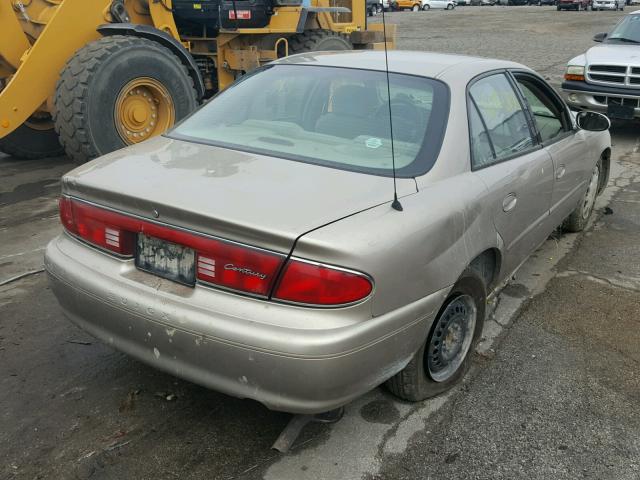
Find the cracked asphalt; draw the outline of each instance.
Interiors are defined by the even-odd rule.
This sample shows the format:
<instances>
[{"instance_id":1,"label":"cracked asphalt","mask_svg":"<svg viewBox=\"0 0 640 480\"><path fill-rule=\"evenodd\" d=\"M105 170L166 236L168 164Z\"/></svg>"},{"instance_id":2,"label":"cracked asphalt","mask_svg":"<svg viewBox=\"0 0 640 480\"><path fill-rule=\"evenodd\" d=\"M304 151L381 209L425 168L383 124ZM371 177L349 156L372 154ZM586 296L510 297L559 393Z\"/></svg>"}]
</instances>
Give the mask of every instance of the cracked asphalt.
<instances>
[{"instance_id":1,"label":"cracked asphalt","mask_svg":"<svg viewBox=\"0 0 640 480\"><path fill-rule=\"evenodd\" d=\"M494 303L469 375L463 384L445 396L417 404L402 403L379 388L348 405L343 420L333 425L310 424L287 456L269 448L291 416L269 411L257 403L227 397L156 371L104 346L64 320L42 273L15 278L41 269L43 245L59 231L56 210L59 175L73 167L65 158L23 162L0 156L0 479L272 479L276 480L389 479L640 479L640 159L640 129L635 123L614 125L612 180L597 204L596 216L584 235L554 234L527 262ZM394 13L386 20L399 23L399 47L477 54L507 58L529 64L557 83L567 59L591 45L592 34L607 29L621 14L612 12L558 12L548 7L464 7L451 12Z\"/></svg>"}]
</instances>

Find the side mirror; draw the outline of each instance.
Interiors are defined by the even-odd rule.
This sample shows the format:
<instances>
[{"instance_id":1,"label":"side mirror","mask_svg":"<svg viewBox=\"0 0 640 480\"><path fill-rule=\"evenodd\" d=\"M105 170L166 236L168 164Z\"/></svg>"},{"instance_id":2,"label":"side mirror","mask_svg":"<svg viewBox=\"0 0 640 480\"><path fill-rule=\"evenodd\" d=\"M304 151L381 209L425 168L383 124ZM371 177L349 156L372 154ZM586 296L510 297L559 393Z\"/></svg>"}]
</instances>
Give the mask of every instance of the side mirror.
<instances>
[{"instance_id":1,"label":"side mirror","mask_svg":"<svg viewBox=\"0 0 640 480\"><path fill-rule=\"evenodd\" d=\"M589 131L598 132L607 130L611 127L611 123L608 117L599 113L591 111L581 111L576 116L576 122L579 128Z\"/></svg>"},{"instance_id":2,"label":"side mirror","mask_svg":"<svg viewBox=\"0 0 640 480\"><path fill-rule=\"evenodd\" d=\"M607 38L608 34L607 32L602 32L594 35L593 40L595 42L602 42Z\"/></svg>"}]
</instances>

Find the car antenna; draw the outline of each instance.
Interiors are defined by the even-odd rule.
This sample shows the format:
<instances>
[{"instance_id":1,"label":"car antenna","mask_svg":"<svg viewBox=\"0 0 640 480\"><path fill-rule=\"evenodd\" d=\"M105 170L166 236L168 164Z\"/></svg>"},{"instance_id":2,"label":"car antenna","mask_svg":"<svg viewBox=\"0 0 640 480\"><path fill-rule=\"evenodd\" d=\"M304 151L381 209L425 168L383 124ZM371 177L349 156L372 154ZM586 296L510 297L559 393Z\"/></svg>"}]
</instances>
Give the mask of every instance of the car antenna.
<instances>
[{"instance_id":1,"label":"car antenna","mask_svg":"<svg viewBox=\"0 0 640 480\"><path fill-rule=\"evenodd\" d=\"M397 193L396 174L395 156L393 130L391 104L390 85L389 73L388 54L386 29L385 14L384 6L383 4L382 14L382 18L384 42L385 68L387 88L388 98L388 106L390 126L390 133L391 151L392 161L393 179L394 199L391 205L391 207L397 211L403 211L403 207L399 201Z\"/></svg>"}]
</instances>

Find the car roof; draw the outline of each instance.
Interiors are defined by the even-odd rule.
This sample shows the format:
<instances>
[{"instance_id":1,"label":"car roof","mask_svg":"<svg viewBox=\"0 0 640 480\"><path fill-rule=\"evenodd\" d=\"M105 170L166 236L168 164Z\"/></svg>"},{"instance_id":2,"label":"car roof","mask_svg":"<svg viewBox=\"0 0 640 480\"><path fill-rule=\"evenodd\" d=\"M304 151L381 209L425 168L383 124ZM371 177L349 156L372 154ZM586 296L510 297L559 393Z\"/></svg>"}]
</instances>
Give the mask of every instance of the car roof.
<instances>
[{"instance_id":1,"label":"car roof","mask_svg":"<svg viewBox=\"0 0 640 480\"><path fill-rule=\"evenodd\" d=\"M454 72L459 76L462 72L466 78L470 78L483 72L499 69L530 69L522 65L514 62L470 56L429 52L390 50L388 54L389 71L399 73L445 79ZM385 54L383 50L362 50L358 51L316 52L303 53L286 57L273 62L279 64L326 66L381 71L385 71Z\"/></svg>"}]
</instances>

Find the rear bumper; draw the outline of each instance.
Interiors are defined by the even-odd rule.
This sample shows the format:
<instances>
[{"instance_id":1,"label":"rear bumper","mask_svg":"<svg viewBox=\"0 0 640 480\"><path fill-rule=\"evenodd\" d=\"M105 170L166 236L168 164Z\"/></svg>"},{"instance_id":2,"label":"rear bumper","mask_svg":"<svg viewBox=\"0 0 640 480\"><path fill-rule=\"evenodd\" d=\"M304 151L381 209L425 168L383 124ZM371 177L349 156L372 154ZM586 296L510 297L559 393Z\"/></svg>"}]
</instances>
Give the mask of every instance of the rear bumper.
<instances>
[{"instance_id":1,"label":"rear bumper","mask_svg":"<svg viewBox=\"0 0 640 480\"><path fill-rule=\"evenodd\" d=\"M52 288L66 316L87 332L115 348L168 373L233 396L257 400L271 409L299 413L315 413L329 410L345 404L378 385L403 368L424 340L435 314L446 296L448 288L383 316L355 322L354 317L366 310L366 305L332 310L308 309L251 299L198 286L191 289L137 270L130 261L124 261L96 251L63 233L47 246L45 264ZM291 318L297 319L299 327L295 328L288 324Z\"/></svg>"}]
</instances>

